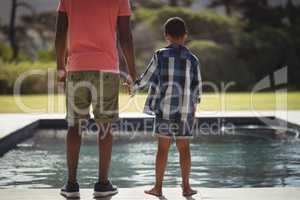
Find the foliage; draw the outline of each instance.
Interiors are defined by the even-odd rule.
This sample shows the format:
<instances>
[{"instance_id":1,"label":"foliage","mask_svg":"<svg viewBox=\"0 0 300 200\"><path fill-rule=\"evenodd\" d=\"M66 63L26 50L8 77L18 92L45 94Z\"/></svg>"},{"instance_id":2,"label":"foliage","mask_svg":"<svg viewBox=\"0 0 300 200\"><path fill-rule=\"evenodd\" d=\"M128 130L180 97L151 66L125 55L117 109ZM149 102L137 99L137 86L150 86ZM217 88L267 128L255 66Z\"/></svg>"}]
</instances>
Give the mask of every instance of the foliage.
<instances>
[{"instance_id":1,"label":"foliage","mask_svg":"<svg viewBox=\"0 0 300 200\"><path fill-rule=\"evenodd\" d=\"M132 0L131 3L132 3L134 7L143 7L157 9L163 6L163 5L176 6L180 6L189 7L193 4L194 0L168 0L164 2L165 1L151 0Z\"/></svg>"},{"instance_id":2,"label":"foliage","mask_svg":"<svg viewBox=\"0 0 300 200\"><path fill-rule=\"evenodd\" d=\"M217 7L221 5L222 5L226 8L225 9L227 15L231 15L232 14L232 10L238 6L240 1L238 0L212 0L210 4L209 3L209 7L213 7L211 8Z\"/></svg>"},{"instance_id":3,"label":"foliage","mask_svg":"<svg viewBox=\"0 0 300 200\"><path fill-rule=\"evenodd\" d=\"M176 16L183 18L185 20L188 27L189 34L191 39L208 39L213 40L217 42L224 43L231 43L236 33L240 31L242 26L242 23L238 21L237 17L231 17L223 15L220 15L215 12L208 10L204 10L200 12L196 12L190 9L186 8L176 7L177 8L169 7L164 7L156 11L156 15L152 15L152 26L160 36L157 38L162 38L163 29L163 25L168 18Z\"/></svg>"},{"instance_id":4,"label":"foliage","mask_svg":"<svg viewBox=\"0 0 300 200\"><path fill-rule=\"evenodd\" d=\"M55 60L56 59L56 55L54 49L51 49L47 50L42 50L38 51L38 60L42 62L50 62Z\"/></svg>"},{"instance_id":5,"label":"foliage","mask_svg":"<svg viewBox=\"0 0 300 200\"><path fill-rule=\"evenodd\" d=\"M201 66L201 70L204 72L202 77L204 81L208 81L206 80L212 81L215 83L222 78L220 75L219 71L221 70L220 68L221 66L219 62L224 56L224 51L223 47L212 41L204 40L197 40L190 42L188 46L191 50L200 60Z\"/></svg>"},{"instance_id":6,"label":"foliage","mask_svg":"<svg viewBox=\"0 0 300 200\"><path fill-rule=\"evenodd\" d=\"M11 48L4 43L2 42L0 42L0 60L4 61L2 62L8 62L11 58L12 56L12 52Z\"/></svg>"},{"instance_id":7,"label":"foliage","mask_svg":"<svg viewBox=\"0 0 300 200\"><path fill-rule=\"evenodd\" d=\"M30 72L30 70L41 70L46 73L42 75L36 75L28 76L24 81L22 84L21 91L24 95L25 94L46 93L48 85L47 80L48 72L53 72L55 64L54 62L47 62L49 63L41 62L31 62L27 61L29 62L11 63L0 63L0 94L12 94L13 92L13 88L16 81L20 76L21 74Z\"/></svg>"},{"instance_id":8,"label":"foliage","mask_svg":"<svg viewBox=\"0 0 300 200\"><path fill-rule=\"evenodd\" d=\"M225 84L231 85L228 90L233 91L250 90L249 86L253 85L254 81L253 74L246 68L244 64L241 60L237 59L237 52L235 48L231 46L227 45L223 46L212 41L204 40L197 40L189 43L188 46L191 50L200 60L203 81L206 82L206 81L213 82L220 89L222 88L221 81ZM206 90L210 90L214 89L207 85L204 89Z\"/></svg>"},{"instance_id":9,"label":"foliage","mask_svg":"<svg viewBox=\"0 0 300 200\"><path fill-rule=\"evenodd\" d=\"M150 20L153 19L157 12L157 9L141 8L134 10L133 20L132 18L132 20L135 24L140 23L149 23Z\"/></svg>"},{"instance_id":10,"label":"foliage","mask_svg":"<svg viewBox=\"0 0 300 200\"><path fill-rule=\"evenodd\" d=\"M236 47L239 53L239 58L245 61L246 66L253 72L258 81L269 73L274 71L287 65L287 62L292 52L291 42L287 33L279 29L268 27L264 27L266 28L259 29L251 33L247 33L241 34L236 44Z\"/></svg>"},{"instance_id":11,"label":"foliage","mask_svg":"<svg viewBox=\"0 0 300 200\"><path fill-rule=\"evenodd\" d=\"M134 7L133 26L134 41L136 52L136 62L139 74L145 69L154 51L166 45L163 32L163 25L168 18L175 16L182 17L186 22L189 31L187 45L200 59L204 81L212 81L220 87L222 82L228 83L233 81L235 84L229 90L240 91L250 90L262 78L285 66L289 66L289 88L300 89L300 27L300 6L293 5L291 0L286 6L276 7L271 7L262 0L255 1L251 0L214 0L215 6L229 2L228 7L232 16L225 15L209 9L195 10L185 7L178 7L162 6L170 3L170 1L136 1L136 7ZM12 93L14 82L21 73L31 69L40 69L45 70L49 67L53 69L55 65L55 55L52 48L53 44L55 17L55 12L40 13L35 16L26 16L20 17L20 23L17 28L17 36L21 49L18 59L18 63L8 63L13 54L11 50L4 42L0 43L0 93ZM44 93L47 89L47 75L39 77L30 77L24 83L22 93ZM121 69L125 67L125 62L121 61ZM3 29L3 33L7 34L7 30ZM178 5L183 5L181 0Z\"/></svg>"},{"instance_id":12,"label":"foliage","mask_svg":"<svg viewBox=\"0 0 300 200\"><path fill-rule=\"evenodd\" d=\"M299 82L300 70L300 53L300 40L297 39L300 32L300 18L295 11L290 26L284 25L281 21L274 27L273 22L279 19L282 14L282 9L278 8L268 8L270 13L264 13L269 19L269 23L264 22L261 25L257 19L251 18L250 23L244 18L222 15L210 10L205 10L198 12L187 8L177 7L163 7L159 9L147 9L135 12L138 28L140 23L149 28L139 34L137 29L137 35L141 35L142 41L145 39L142 36L146 35L147 43L142 44L155 43L158 45L153 45L143 49L139 48L137 64L145 63L145 56L139 55L151 55L154 50L154 46L158 47L164 47L158 44L162 44L164 39L163 34L163 24L169 17L178 16L185 20L189 30L188 45L196 55L200 57L202 64L204 80L213 82L217 84L233 81L235 85L229 89L234 90L250 90L260 79L285 66L289 66L289 70L293 73L289 73L289 81L294 89L300 86ZM152 35L148 34L153 31ZM254 2L254 6L258 5ZM141 45L137 43L137 46Z\"/></svg>"}]
</instances>

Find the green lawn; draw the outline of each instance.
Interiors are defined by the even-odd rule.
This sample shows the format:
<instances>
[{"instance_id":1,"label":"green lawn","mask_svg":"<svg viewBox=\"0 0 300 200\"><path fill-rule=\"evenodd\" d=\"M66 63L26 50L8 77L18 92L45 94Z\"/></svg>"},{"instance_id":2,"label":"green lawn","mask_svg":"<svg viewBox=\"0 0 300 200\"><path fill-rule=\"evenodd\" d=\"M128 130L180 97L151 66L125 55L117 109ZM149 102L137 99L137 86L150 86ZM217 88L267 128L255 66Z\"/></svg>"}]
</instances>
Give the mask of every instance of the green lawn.
<instances>
[{"instance_id":1,"label":"green lawn","mask_svg":"<svg viewBox=\"0 0 300 200\"><path fill-rule=\"evenodd\" d=\"M198 107L198 111L239 110L250 110L254 109L259 110L268 110L281 109L285 109L285 102L287 102L287 109L291 110L300 109L300 92L290 92L286 99L284 94L264 93L259 93L254 95L251 102L251 93L237 93L215 94L208 93L203 95L202 102ZM27 95L18 97L10 96L0 96L0 113L21 113L25 112L36 113L42 113L65 112L65 99L64 95ZM146 95L142 94L136 96L132 98L125 94L120 94L120 112L141 112L145 101Z\"/></svg>"}]
</instances>

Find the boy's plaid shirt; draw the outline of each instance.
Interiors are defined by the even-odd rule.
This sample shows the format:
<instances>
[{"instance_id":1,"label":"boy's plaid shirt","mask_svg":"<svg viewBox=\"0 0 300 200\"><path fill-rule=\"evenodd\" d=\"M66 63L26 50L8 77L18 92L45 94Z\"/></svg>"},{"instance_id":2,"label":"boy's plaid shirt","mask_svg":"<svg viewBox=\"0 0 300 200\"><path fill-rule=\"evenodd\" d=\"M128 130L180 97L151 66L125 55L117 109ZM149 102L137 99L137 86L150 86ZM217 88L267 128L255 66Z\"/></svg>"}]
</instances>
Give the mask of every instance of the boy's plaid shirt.
<instances>
[{"instance_id":1,"label":"boy's plaid shirt","mask_svg":"<svg viewBox=\"0 0 300 200\"><path fill-rule=\"evenodd\" d=\"M155 114L158 118L162 119L180 121L191 121L194 117L193 115L196 104L200 102L200 97L202 90L200 67L197 57L190 52L186 47L180 45L172 44L167 47L156 51L149 64L146 70L134 84L134 92L146 86L150 85L146 102L144 112L148 114Z\"/></svg>"}]
</instances>

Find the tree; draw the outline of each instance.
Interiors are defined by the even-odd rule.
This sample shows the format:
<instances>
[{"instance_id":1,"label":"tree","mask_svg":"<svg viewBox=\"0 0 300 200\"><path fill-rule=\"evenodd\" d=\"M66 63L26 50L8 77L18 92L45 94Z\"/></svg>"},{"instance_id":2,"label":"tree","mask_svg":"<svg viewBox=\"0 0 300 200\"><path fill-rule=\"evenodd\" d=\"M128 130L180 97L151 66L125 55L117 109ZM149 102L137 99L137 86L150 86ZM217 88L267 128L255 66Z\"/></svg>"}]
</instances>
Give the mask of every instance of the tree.
<instances>
[{"instance_id":1,"label":"tree","mask_svg":"<svg viewBox=\"0 0 300 200\"><path fill-rule=\"evenodd\" d=\"M295 24L297 19L297 9L292 0L288 0L286 7L287 17L288 15L289 21L293 24Z\"/></svg>"},{"instance_id":2,"label":"tree","mask_svg":"<svg viewBox=\"0 0 300 200\"><path fill-rule=\"evenodd\" d=\"M12 58L12 60L15 60L18 56L19 49L16 38L16 28L15 24L16 18L17 4L17 0L12 0L12 4L10 20L9 29L9 39L11 47L13 51Z\"/></svg>"},{"instance_id":3,"label":"tree","mask_svg":"<svg viewBox=\"0 0 300 200\"><path fill-rule=\"evenodd\" d=\"M33 7L29 4L25 2L20 2L17 0L12 0L11 9L10 21L9 28L9 37L10 45L12 49L13 53L12 56L12 60L16 60L18 57L19 51L19 47L16 35L17 35L16 30L16 24L17 10L19 7L23 7L30 10L33 14L34 12L34 11Z\"/></svg>"},{"instance_id":4,"label":"tree","mask_svg":"<svg viewBox=\"0 0 300 200\"><path fill-rule=\"evenodd\" d=\"M233 8L238 6L240 2L238 1L240 0L214 0L210 3L209 7L213 7L214 9L214 7L223 6L225 7L225 10L227 15L231 15L232 13Z\"/></svg>"},{"instance_id":5,"label":"tree","mask_svg":"<svg viewBox=\"0 0 300 200\"><path fill-rule=\"evenodd\" d=\"M243 13L244 17L245 17L251 20L255 20L259 21L262 16L264 16L269 9L268 0L254 0L256 1L250 0L243 0L239 3L239 7Z\"/></svg>"},{"instance_id":6,"label":"tree","mask_svg":"<svg viewBox=\"0 0 300 200\"><path fill-rule=\"evenodd\" d=\"M250 24L249 26L249 30L254 29L258 27L270 26L274 27L278 27L282 26L282 19L284 18L285 12L283 7L279 6L273 7L269 5L268 0L242 0L239 5L240 10L242 14L245 19L249 20Z\"/></svg>"}]
</instances>

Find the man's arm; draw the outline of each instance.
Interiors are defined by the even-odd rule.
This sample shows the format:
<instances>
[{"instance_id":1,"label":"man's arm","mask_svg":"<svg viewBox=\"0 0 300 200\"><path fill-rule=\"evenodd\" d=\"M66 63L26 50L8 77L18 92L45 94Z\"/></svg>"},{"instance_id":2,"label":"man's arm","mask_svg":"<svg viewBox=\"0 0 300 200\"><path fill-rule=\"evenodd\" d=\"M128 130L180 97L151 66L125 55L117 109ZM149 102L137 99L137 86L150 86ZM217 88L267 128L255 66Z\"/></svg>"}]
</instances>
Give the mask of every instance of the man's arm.
<instances>
[{"instance_id":1,"label":"man's arm","mask_svg":"<svg viewBox=\"0 0 300 200\"><path fill-rule=\"evenodd\" d=\"M136 73L135 64L134 51L132 34L130 24L130 17L128 16L119 16L118 19L118 23L119 39L120 43L126 62L129 75L132 81L135 81L136 79Z\"/></svg>"},{"instance_id":2,"label":"man's arm","mask_svg":"<svg viewBox=\"0 0 300 200\"><path fill-rule=\"evenodd\" d=\"M66 49L68 26L68 20L67 13L65 12L58 12L57 22L56 29L55 45L57 61L57 69L58 71L59 81L64 81L65 77L65 75L61 75L60 73L61 71L65 71L66 50Z\"/></svg>"}]
</instances>

